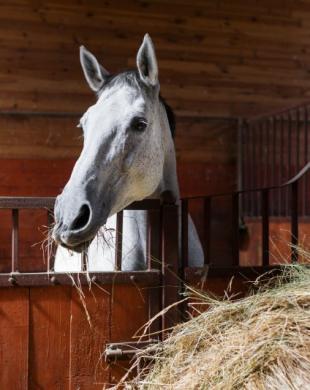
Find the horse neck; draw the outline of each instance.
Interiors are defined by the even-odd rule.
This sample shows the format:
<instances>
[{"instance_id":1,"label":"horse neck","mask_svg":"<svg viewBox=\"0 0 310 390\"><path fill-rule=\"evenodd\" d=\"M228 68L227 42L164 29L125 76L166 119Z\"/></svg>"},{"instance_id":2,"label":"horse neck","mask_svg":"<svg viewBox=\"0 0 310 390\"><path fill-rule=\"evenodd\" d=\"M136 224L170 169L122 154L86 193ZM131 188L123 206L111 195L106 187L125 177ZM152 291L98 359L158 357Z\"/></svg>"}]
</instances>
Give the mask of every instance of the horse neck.
<instances>
[{"instance_id":1,"label":"horse neck","mask_svg":"<svg viewBox=\"0 0 310 390\"><path fill-rule=\"evenodd\" d=\"M159 114L159 121L160 129L163 139L163 144L165 151L165 157L163 170L163 174L160 182L156 190L149 198L159 199L163 193L167 191L172 193L173 198L179 203L180 195L176 166L176 158L174 142L171 133L167 116L166 111L162 103L160 103Z\"/></svg>"}]
</instances>

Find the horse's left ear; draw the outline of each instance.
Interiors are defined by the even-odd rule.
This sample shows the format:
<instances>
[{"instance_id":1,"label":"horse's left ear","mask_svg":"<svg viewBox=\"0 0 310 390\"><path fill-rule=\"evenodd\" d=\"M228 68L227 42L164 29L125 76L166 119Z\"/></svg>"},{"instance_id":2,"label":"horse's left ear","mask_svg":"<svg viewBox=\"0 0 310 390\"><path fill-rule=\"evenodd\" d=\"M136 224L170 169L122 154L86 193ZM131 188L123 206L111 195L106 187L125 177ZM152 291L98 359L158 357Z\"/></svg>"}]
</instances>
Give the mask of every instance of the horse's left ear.
<instances>
[{"instance_id":1,"label":"horse's left ear","mask_svg":"<svg viewBox=\"0 0 310 390\"><path fill-rule=\"evenodd\" d=\"M154 47L151 39L149 34L145 34L142 44L139 49L137 56L137 66L141 79L147 84L155 87L158 83L158 69L156 56Z\"/></svg>"}]
</instances>

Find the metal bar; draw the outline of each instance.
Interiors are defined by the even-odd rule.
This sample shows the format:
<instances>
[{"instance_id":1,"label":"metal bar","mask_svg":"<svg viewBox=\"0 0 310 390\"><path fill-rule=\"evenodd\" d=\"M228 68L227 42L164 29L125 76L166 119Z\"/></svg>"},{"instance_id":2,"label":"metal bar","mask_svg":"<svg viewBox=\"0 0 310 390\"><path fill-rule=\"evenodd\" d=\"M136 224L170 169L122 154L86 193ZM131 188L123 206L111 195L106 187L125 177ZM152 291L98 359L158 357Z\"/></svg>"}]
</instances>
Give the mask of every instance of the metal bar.
<instances>
[{"instance_id":1,"label":"metal bar","mask_svg":"<svg viewBox=\"0 0 310 390\"><path fill-rule=\"evenodd\" d=\"M162 309L166 308L177 302L179 299L179 292L180 284L178 276L179 268L179 248L178 231L179 233L178 224L178 209L177 205L167 204L162 205L162 287ZM174 307L162 315L162 329L165 330L176 324L180 320L178 309Z\"/></svg>"},{"instance_id":2,"label":"metal bar","mask_svg":"<svg viewBox=\"0 0 310 390\"><path fill-rule=\"evenodd\" d=\"M160 210L160 205L161 207L160 200L156 199L145 199L145 200L134 202L126 207L125 209L128 210Z\"/></svg>"},{"instance_id":3,"label":"metal bar","mask_svg":"<svg viewBox=\"0 0 310 390\"><path fill-rule=\"evenodd\" d=\"M263 123L260 123L259 126L259 139L258 143L259 151L259 165L260 169L258 170L257 174L259 174L259 186L263 186L264 184L264 172L263 168L264 164L264 160L263 153L264 155L263 142L263 129L264 131Z\"/></svg>"},{"instance_id":4,"label":"metal bar","mask_svg":"<svg viewBox=\"0 0 310 390\"><path fill-rule=\"evenodd\" d=\"M278 185L282 183L284 179L284 119L282 115L281 120L280 139L280 177ZM280 188L279 193L279 202L280 214L281 216L285 214L283 209L285 196L285 190Z\"/></svg>"},{"instance_id":5,"label":"metal bar","mask_svg":"<svg viewBox=\"0 0 310 390\"><path fill-rule=\"evenodd\" d=\"M152 239L152 231L151 218L150 211L148 211L147 216L147 232L146 230L147 237L146 248L146 252L147 260L146 258L147 264L147 268L148 270L152 268L152 256L151 251L152 247L151 243Z\"/></svg>"},{"instance_id":6,"label":"metal bar","mask_svg":"<svg viewBox=\"0 0 310 390\"><path fill-rule=\"evenodd\" d=\"M12 256L11 260L12 260L11 268L12 272L18 272L18 257L19 253L18 252L18 248L19 222L19 210L17 209L12 209Z\"/></svg>"},{"instance_id":7,"label":"metal bar","mask_svg":"<svg viewBox=\"0 0 310 390\"><path fill-rule=\"evenodd\" d=\"M296 161L296 165L295 172L298 172L300 164L300 111L298 108L296 111L296 123L297 121L296 128L296 157L295 155Z\"/></svg>"},{"instance_id":8,"label":"metal bar","mask_svg":"<svg viewBox=\"0 0 310 390\"><path fill-rule=\"evenodd\" d=\"M271 160L271 181L272 185L276 185L278 184L276 178L276 133L277 125L276 118L272 116L272 146L271 151L272 149ZM272 215L277 215L277 203L275 202L276 196L276 191L272 194L270 202L271 204Z\"/></svg>"},{"instance_id":9,"label":"metal bar","mask_svg":"<svg viewBox=\"0 0 310 390\"><path fill-rule=\"evenodd\" d=\"M0 209L29 209L44 208L53 209L55 202L55 197L0 197ZM145 199L145 200L134 202L126 207L125 209L130 210L160 210L160 200L156 199Z\"/></svg>"},{"instance_id":10,"label":"metal bar","mask_svg":"<svg viewBox=\"0 0 310 390\"><path fill-rule=\"evenodd\" d=\"M31 209L42 208L47 208L51 209L54 207L55 199L56 198L50 197L0 197L0 209L26 209L33 208Z\"/></svg>"},{"instance_id":11,"label":"metal bar","mask_svg":"<svg viewBox=\"0 0 310 390\"><path fill-rule=\"evenodd\" d=\"M81 271L83 272L87 271L88 266L87 253L87 249L84 249L81 254Z\"/></svg>"},{"instance_id":12,"label":"metal bar","mask_svg":"<svg viewBox=\"0 0 310 390\"><path fill-rule=\"evenodd\" d=\"M262 265L264 266L268 266L269 264L269 191L265 190L261 192L262 202Z\"/></svg>"},{"instance_id":13,"label":"metal bar","mask_svg":"<svg viewBox=\"0 0 310 390\"><path fill-rule=\"evenodd\" d=\"M183 199L181 205L181 235L182 239L181 246L182 250L181 275L183 278L183 274L184 268L188 266L188 239L189 241L188 232L188 199Z\"/></svg>"},{"instance_id":14,"label":"metal bar","mask_svg":"<svg viewBox=\"0 0 310 390\"><path fill-rule=\"evenodd\" d=\"M207 197L205 198L204 199L204 261L205 265L209 265L211 261L211 197Z\"/></svg>"},{"instance_id":15,"label":"metal bar","mask_svg":"<svg viewBox=\"0 0 310 390\"><path fill-rule=\"evenodd\" d=\"M80 283L83 285L89 285L89 280L103 285L120 284L132 284L133 282L137 285L141 285L150 287L153 286L158 286L160 282L160 270L150 270L148 271L136 271L128 272L124 271L120 272L74 272L69 275L66 273L58 273L53 272L49 273L44 272L40 273L0 273L0 287L19 286L29 287L34 286L73 285L73 283Z\"/></svg>"},{"instance_id":16,"label":"metal bar","mask_svg":"<svg viewBox=\"0 0 310 390\"><path fill-rule=\"evenodd\" d=\"M115 255L115 270L119 272L122 268L122 252L123 232L123 211L121 211L117 213L116 222L116 234Z\"/></svg>"},{"instance_id":17,"label":"metal bar","mask_svg":"<svg viewBox=\"0 0 310 390\"><path fill-rule=\"evenodd\" d=\"M291 261L293 262L297 262L298 258L298 253L297 249L298 241L298 182L293 182L291 186L291 247L292 245L291 252Z\"/></svg>"},{"instance_id":18,"label":"metal bar","mask_svg":"<svg viewBox=\"0 0 310 390\"><path fill-rule=\"evenodd\" d=\"M308 109L307 105L304 109L304 143L303 141L304 147L304 164L307 164L308 160L308 141L309 143L308 134ZM303 192L302 196L303 202L303 214L304 216L309 215L307 207L309 202L306 201L307 197L308 185L309 181L307 175L304 179Z\"/></svg>"},{"instance_id":19,"label":"metal bar","mask_svg":"<svg viewBox=\"0 0 310 390\"><path fill-rule=\"evenodd\" d=\"M252 139L253 144L252 148L253 148L252 162L253 160L252 177L252 184L251 188L254 188L258 186L257 179L257 148L256 131L257 129L255 125L252 130L253 134ZM258 211L257 208L257 195L256 193L252 193L253 215L256 216Z\"/></svg>"},{"instance_id":20,"label":"metal bar","mask_svg":"<svg viewBox=\"0 0 310 390\"><path fill-rule=\"evenodd\" d=\"M161 265L159 261L160 256L158 249L161 236L160 233L160 210L149 210L148 213L148 270L155 269L159 271L161 269ZM161 300L162 292L161 281L160 285L148 289L148 316L149 320L153 319L161 310ZM150 333L158 333L161 329L161 318L158 317L156 320L152 320L151 324L149 328Z\"/></svg>"},{"instance_id":21,"label":"metal bar","mask_svg":"<svg viewBox=\"0 0 310 390\"><path fill-rule=\"evenodd\" d=\"M250 188L250 178L251 174L250 169L251 156L250 149L250 127L251 126L247 125L247 131L245 135L246 143L245 147L246 151L246 153L245 164L247 160L247 166L245 169L246 173L245 178L245 184L242 189L243 190ZM247 215L251 215L251 198L252 197L248 196L245 198L246 210Z\"/></svg>"},{"instance_id":22,"label":"metal bar","mask_svg":"<svg viewBox=\"0 0 310 390\"><path fill-rule=\"evenodd\" d=\"M232 197L232 263L235 267L239 265L239 198L238 194L233 194Z\"/></svg>"},{"instance_id":23,"label":"metal bar","mask_svg":"<svg viewBox=\"0 0 310 390\"><path fill-rule=\"evenodd\" d=\"M154 339L154 340L150 339L152 340L134 342L130 341L129 342L113 343L106 344L106 347L104 352L105 360L126 359L126 360L131 358L137 354L137 352L141 352L142 349L148 348L158 343L158 340Z\"/></svg>"},{"instance_id":24,"label":"metal bar","mask_svg":"<svg viewBox=\"0 0 310 390\"><path fill-rule=\"evenodd\" d=\"M292 173L291 162L291 154L292 134L292 120L291 113L289 113L288 116L288 134L287 143L288 147L287 156L287 171L290 178ZM290 196L289 192L287 192L286 207L286 216L290 215L289 204L289 196Z\"/></svg>"}]
</instances>

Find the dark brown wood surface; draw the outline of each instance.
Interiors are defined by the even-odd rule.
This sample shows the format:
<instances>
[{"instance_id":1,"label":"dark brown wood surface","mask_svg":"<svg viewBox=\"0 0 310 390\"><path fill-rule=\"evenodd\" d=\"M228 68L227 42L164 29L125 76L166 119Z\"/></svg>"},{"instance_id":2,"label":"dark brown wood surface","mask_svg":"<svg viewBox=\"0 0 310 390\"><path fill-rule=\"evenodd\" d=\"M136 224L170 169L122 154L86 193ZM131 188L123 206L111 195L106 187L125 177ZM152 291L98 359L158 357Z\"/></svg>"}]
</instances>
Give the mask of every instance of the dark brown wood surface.
<instances>
[{"instance_id":1,"label":"dark brown wood surface","mask_svg":"<svg viewBox=\"0 0 310 390\"><path fill-rule=\"evenodd\" d=\"M78 48L80 44L86 45L102 59L106 68L113 72L134 66L137 49L145 32L149 32L155 43L159 59L161 84L163 93L181 116L230 116L249 115L303 101L308 95L310 80L308 75L309 59L309 27L310 9L307 1L282 0L257 2L220 0L215 3L211 0L135 1L94 1L90 2L73 0L65 2L59 0L39 2L18 0L14 2L6 0L1 2L0 15L0 69L1 87L0 98L2 110L30 110L75 112L84 109L92 100L82 76L78 61Z\"/></svg>"}]
</instances>

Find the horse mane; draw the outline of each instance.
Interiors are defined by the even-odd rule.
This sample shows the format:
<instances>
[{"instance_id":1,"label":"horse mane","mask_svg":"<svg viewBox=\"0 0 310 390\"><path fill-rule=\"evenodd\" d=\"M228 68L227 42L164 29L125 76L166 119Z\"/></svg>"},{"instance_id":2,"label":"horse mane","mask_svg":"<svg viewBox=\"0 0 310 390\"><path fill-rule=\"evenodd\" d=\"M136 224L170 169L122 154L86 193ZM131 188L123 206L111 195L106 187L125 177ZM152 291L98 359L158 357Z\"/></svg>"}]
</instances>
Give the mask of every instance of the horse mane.
<instances>
[{"instance_id":1,"label":"horse mane","mask_svg":"<svg viewBox=\"0 0 310 390\"><path fill-rule=\"evenodd\" d=\"M112 86L118 84L126 83L132 87L137 88L137 86L141 89L145 87L142 81L141 81L137 70L131 70L116 74L112 74L106 77L105 82L103 86L98 93L98 96L100 96L103 90ZM176 120L174 112L172 109L161 95L159 95L160 102L162 103L165 109L167 115L169 126L171 133L173 139L175 137L176 127Z\"/></svg>"}]
</instances>

